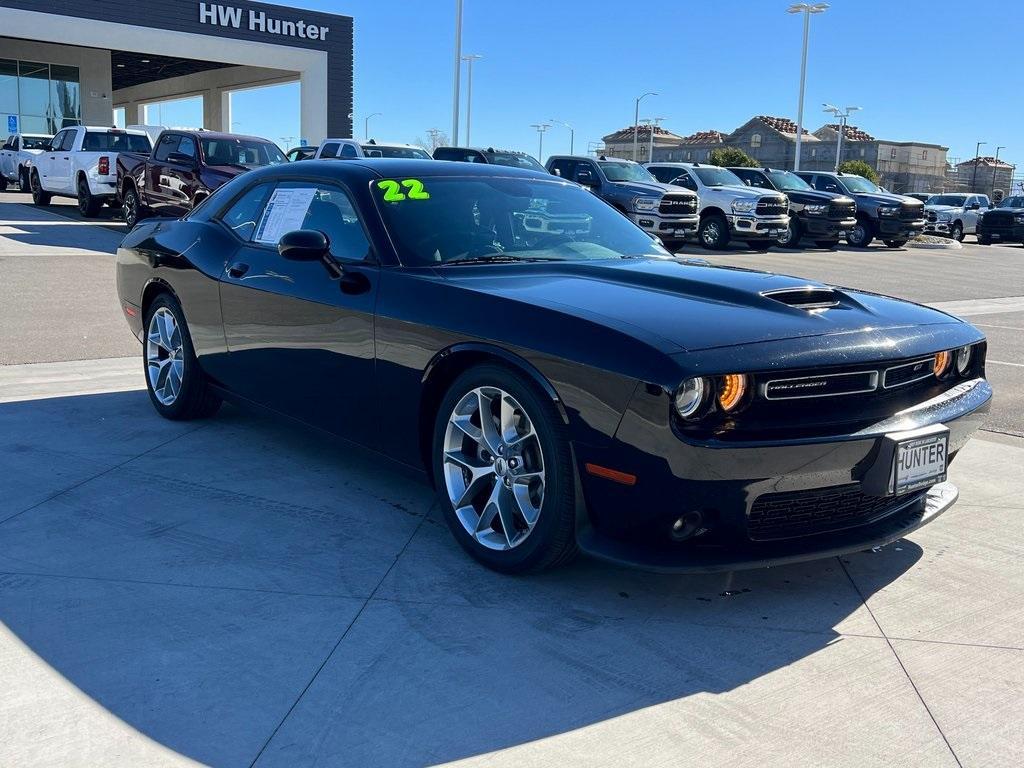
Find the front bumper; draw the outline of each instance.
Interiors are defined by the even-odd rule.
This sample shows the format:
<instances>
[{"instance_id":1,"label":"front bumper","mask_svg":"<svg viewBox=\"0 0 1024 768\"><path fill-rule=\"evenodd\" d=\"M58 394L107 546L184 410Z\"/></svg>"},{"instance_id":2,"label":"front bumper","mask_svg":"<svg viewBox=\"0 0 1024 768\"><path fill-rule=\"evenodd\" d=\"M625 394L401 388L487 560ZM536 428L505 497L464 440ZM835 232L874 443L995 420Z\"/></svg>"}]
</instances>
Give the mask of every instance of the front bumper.
<instances>
[{"instance_id":1,"label":"front bumper","mask_svg":"<svg viewBox=\"0 0 1024 768\"><path fill-rule=\"evenodd\" d=\"M683 216L663 216L657 212L645 213L634 213L628 214L631 220L649 234L671 240L690 239L695 237L699 224L699 216L695 214Z\"/></svg>"},{"instance_id":2,"label":"front bumper","mask_svg":"<svg viewBox=\"0 0 1024 768\"><path fill-rule=\"evenodd\" d=\"M923 231L926 234L930 234L940 236L950 236L952 224L951 222L926 222Z\"/></svg>"},{"instance_id":3,"label":"front bumper","mask_svg":"<svg viewBox=\"0 0 1024 768\"><path fill-rule=\"evenodd\" d=\"M976 230L976 234L979 239L986 238L993 241L1004 242L1024 242L1024 225L1018 225L1002 227L987 226L983 223L979 223Z\"/></svg>"},{"instance_id":4,"label":"front bumper","mask_svg":"<svg viewBox=\"0 0 1024 768\"><path fill-rule=\"evenodd\" d=\"M949 483L939 483L927 491L886 497L870 496L866 485L871 468L892 459L883 449L887 435L937 425L947 427L951 458L982 424L993 394L986 379L977 378L953 387L945 393L857 431L827 438L736 442L712 440L697 443L681 440L670 425L654 427L651 408L644 406L627 410L616 436L619 445L604 452L581 446L576 449L580 467L587 462L626 469L638 478L632 488L583 473L581 481L588 512L577 524L580 549L596 557L655 571L698 572L751 568L827 557L886 544L933 520L955 502L958 493ZM840 489L879 504L868 514L853 518L835 517L838 522L806 533L765 539L753 533L752 513L758 500L831 494ZM708 532L680 542L671 540L672 522L693 509L703 514Z\"/></svg>"},{"instance_id":5,"label":"front bumper","mask_svg":"<svg viewBox=\"0 0 1024 768\"><path fill-rule=\"evenodd\" d=\"M845 219L825 219L813 216L801 216L800 221L806 234L811 237L816 237L820 239L836 239L853 229L857 220L853 217Z\"/></svg>"},{"instance_id":6,"label":"front bumper","mask_svg":"<svg viewBox=\"0 0 1024 768\"><path fill-rule=\"evenodd\" d=\"M903 220L895 218L879 218L876 227L877 234L884 239L909 239L924 231L926 222L923 219L919 220Z\"/></svg>"},{"instance_id":7,"label":"front bumper","mask_svg":"<svg viewBox=\"0 0 1024 768\"><path fill-rule=\"evenodd\" d=\"M733 214L728 216L731 238L739 240L774 240L786 233L789 225L789 215L773 216L762 216L738 214Z\"/></svg>"}]
</instances>

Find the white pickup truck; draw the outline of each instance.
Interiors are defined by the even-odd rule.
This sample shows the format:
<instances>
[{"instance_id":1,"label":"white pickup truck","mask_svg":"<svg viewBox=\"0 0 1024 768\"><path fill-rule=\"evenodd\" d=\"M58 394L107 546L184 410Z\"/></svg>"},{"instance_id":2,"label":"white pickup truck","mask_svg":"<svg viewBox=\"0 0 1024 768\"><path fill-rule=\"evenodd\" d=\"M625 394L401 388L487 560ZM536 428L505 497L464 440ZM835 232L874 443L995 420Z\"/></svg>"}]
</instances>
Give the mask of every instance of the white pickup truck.
<instances>
[{"instance_id":1,"label":"white pickup truck","mask_svg":"<svg viewBox=\"0 0 1024 768\"><path fill-rule=\"evenodd\" d=\"M328 159L332 158L349 159L372 157L402 158L411 159L432 159L429 153L424 149L416 145L395 143L379 143L372 139L364 143L353 139L328 138L321 143L312 159Z\"/></svg>"},{"instance_id":2,"label":"white pickup truck","mask_svg":"<svg viewBox=\"0 0 1024 768\"><path fill-rule=\"evenodd\" d=\"M37 156L30 171L30 183L34 204L41 206L48 206L54 195L77 198L80 212L87 217L94 217L104 203L116 204L117 180L117 154L122 151L151 153L151 141L145 132L136 130L123 130L111 128L78 126L63 129L54 136L47 149Z\"/></svg>"},{"instance_id":3,"label":"white pickup truck","mask_svg":"<svg viewBox=\"0 0 1024 768\"><path fill-rule=\"evenodd\" d=\"M35 159L44 149L52 138L48 135L42 134L30 134L12 133L0 149L0 191L5 191L9 183L17 183L21 192L29 192L29 169Z\"/></svg>"}]
</instances>

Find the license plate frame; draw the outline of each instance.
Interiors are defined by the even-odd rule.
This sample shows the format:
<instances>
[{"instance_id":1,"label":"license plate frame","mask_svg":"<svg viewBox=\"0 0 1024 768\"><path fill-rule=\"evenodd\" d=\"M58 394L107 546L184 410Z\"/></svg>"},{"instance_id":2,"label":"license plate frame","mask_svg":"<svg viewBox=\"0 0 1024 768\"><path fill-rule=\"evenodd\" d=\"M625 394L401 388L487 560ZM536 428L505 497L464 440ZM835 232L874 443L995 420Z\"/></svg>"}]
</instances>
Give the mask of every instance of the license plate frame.
<instances>
[{"instance_id":1,"label":"license plate frame","mask_svg":"<svg viewBox=\"0 0 1024 768\"><path fill-rule=\"evenodd\" d=\"M896 443L893 459L892 478L893 493L897 496L932 486L945 481L947 477L949 437L948 432L901 440Z\"/></svg>"},{"instance_id":2,"label":"license plate frame","mask_svg":"<svg viewBox=\"0 0 1024 768\"><path fill-rule=\"evenodd\" d=\"M867 494L880 497L892 497L909 493L945 481L948 473L949 457L949 428L942 424L935 424L913 430L883 434L879 439L878 447L871 465L867 469L861 480L863 491ZM945 464L942 473L934 472L910 478L902 474L897 479L897 464L900 454L900 446L924 440L926 445L939 438L944 449Z\"/></svg>"}]
</instances>

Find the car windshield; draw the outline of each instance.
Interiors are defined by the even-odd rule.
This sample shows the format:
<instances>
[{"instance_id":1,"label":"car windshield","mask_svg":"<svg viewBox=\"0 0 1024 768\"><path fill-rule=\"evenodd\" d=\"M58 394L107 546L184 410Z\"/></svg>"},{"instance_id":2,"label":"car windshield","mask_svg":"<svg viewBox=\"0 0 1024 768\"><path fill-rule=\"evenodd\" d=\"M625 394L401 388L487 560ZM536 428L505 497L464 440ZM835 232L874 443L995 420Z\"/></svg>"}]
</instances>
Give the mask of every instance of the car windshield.
<instances>
[{"instance_id":1,"label":"car windshield","mask_svg":"<svg viewBox=\"0 0 1024 768\"><path fill-rule=\"evenodd\" d=\"M927 199L927 205L940 206L951 206L962 207L966 201L966 195L933 195Z\"/></svg>"},{"instance_id":2,"label":"car windshield","mask_svg":"<svg viewBox=\"0 0 1024 768\"><path fill-rule=\"evenodd\" d=\"M200 140L202 151L208 165L215 166L241 166L249 168L281 164L288 162L278 147L271 142L229 137L202 137Z\"/></svg>"},{"instance_id":3,"label":"car windshield","mask_svg":"<svg viewBox=\"0 0 1024 768\"><path fill-rule=\"evenodd\" d=\"M656 179L643 167L635 163L627 162L605 161L598 162L607 178L611 181L616 182L656 182Z\"/></svg>"},{"instance_id":4,"label":"car windshield","mask_svg":"<svg viewBox=\"0 0 1024 768\"><path fill-rule=\"evenodd\" d=\"M702 166L691 169L698 176L702 183L708 186L745 186L744 182L737 176L733 172L726 169L713 166Z\"/></svg>"},{"instance_id":5,"label":"car windshield","mask_svg":"<svg viewBox=\"0 0 1024 768\"><path fill-rule=\"evenodd\" d=\"M368 157L400 158L413 159L432 159L430 155L424 149L417 147L395 146L382 145L364 144L362 148Z\"/></svg>"},{"instance_id":6,"label":"car windshield","mask_svg":"<svg viewBox=\"0 0 1024 768\"><path fill-rule=\"evenodd\" d=\"M102 132L88 131L83 138L82 151L102 151L121 152L125 151L147 153L151 152L151 145L148 136L144 134L133 134L112 131Z\"/></svg>"},{"instance_id":7,"label":"car windshield","mask_svg":"<svg viewBox=\"0 0 1024 768\"><path fill-rule=\"evenodd\" d=\"M546 173L546 169L537 161L529 155L504 152L486 153L489 163L503 166L514 167L530 170L538 171Z\"/></svg>"},{"instance_id":8,"label":"car windshield","mask_svg":"<svg viewBox=\"0 0 1024 768\"><path fill-rule=\"evenodd\" d=\"M1011 197L1007 197L998 203L996 207L1003 208L1024 208L1024 197L1016 196Z\"/></svg>"},{"instance_id":9,"label":"car windshield","mask_svg":"<svg viewBox=\"0 0 1024 768\"><path fill-rule=\"evenodd\" d=\"M853 193L876 193L882 191L879 187L869 180L863 177L850 175L852 176L842 176L841 180L848 190Z\"/></svg>"},{"instance_id":10,"label":"car windshield","mask_svg":"<svg viewBox=\"0 0 1024 768\"><path fill-rule=\"evenodd\" d=\"M46 137L32 137L22 136L22 149L45 149L51 139Z\"/></svg>"},{"instance_id":11,"label":"car windshield","mask_svg":"<svg viewBox=\"0 0 1024 768\"><path fill-rule=\"evenodd\" d=\"M814 190L806 181L791 172L782 170L774 170L767 173L777 189L783 191L803 191Z\"/></svg>"},{"instance_id":12,"label":"car windshield","mask_svg":"<svg viewBox=\"0 0 1024 768\"><path fill-rule=\"evenodd\" d=\"M581 187L563 181L523 178L441 176L418 179L378 180L371 187L389 234L406 266L436 266L511 262L604 260L644 256L668 258L670 254L624 216Z\"/></svg>"}]
</instances>

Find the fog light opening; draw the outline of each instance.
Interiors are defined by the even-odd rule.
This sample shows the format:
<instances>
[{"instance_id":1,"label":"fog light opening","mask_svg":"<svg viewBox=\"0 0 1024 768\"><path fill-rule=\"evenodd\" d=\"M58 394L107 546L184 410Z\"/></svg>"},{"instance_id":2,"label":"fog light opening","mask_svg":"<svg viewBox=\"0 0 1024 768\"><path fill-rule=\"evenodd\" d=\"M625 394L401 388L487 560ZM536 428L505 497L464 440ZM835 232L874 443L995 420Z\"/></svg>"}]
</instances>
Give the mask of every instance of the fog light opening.
<instances>
[{"instance_id":1,"label":"fog light opening","mask_svg":"<svg viewBox=\"0 0 1024 768\"><path fill-rule=\"evenodd\" d=\"M675 520L671 527L670 536L675 541L685 541L704 531L703 525L704 521L704 516L702 512L695 510L686 513Z\"/></svg>"}]
</instances>

